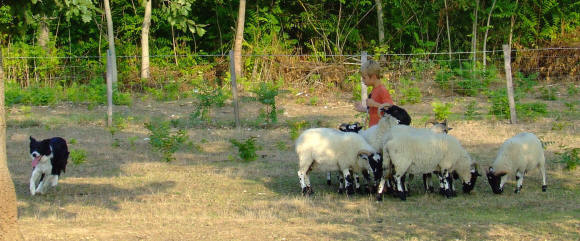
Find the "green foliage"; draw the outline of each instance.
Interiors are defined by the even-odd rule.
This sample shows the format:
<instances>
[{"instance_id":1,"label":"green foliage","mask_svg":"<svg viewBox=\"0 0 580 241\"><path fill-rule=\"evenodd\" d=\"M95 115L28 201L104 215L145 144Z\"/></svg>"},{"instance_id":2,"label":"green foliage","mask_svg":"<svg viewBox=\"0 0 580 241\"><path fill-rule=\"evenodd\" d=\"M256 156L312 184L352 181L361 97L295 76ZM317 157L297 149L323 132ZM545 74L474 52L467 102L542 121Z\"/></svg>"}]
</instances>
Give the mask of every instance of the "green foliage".
<instances>
[{"instance_id":1,"label":"green foliage","mask_svg":"<svg viewBox=\"0 0 580 241\"><path fill-rule=\"evenodd\" d=\"M497 81L497 69L493 66L489 66L485 69L479 63L474 67L472 63L468 62L463 62L461 65L451 70L448 67L444 66L436 73L435 82L443 89L451 89L457 93L468 96L475 96L479 93L488 88L491 83Z\"/></svg>"},{"instance_id":2,"label":"green foliage","mask_svg":"<svg viewBox=\"0 0 580 241\"><path fill-rule=\"evenodd\" d=\"M280 151L284 151L288 150L288 148L285 142L283 141L279 141L277 142L276 143L276 148Z\"/></svg>"},{"instance_id":3,"label":"green foliage","mask_svg":"<svg viewBox=\"0 0 580 241\"><path fill-rule=\"evenodd\" d=\"M574 83L571 83L568 85L567 92L569 96L573 96L577 95L580 91L580 87L576 87Z\"/></svg>"},{"instance_id":4,"label":"green foliage","mask_svg":"<svg viewBox=\"0 0 580 241\"><path fill-rule=\"evenodd\" d=\"M85 150L79 149L71 149L70 152L69 157L72 163L76 165L78 165L86 162L87 158L87 154Z\"/></svg>"},{"instance_id":5,"label":"green foliage","mask_svg":"<svg viewBox=\"0 0 580 241\"><path fill-rule=\"evenodd\" d=\"M194 97L199 101L195 106L195 110L190 116L190 120L195 122L195 120L200 120L208 122L211 121L211 107L216 106L220 107L224 106L225 102L229 97L226 91L222 89L218 88L213 90L202 90L194 93Z\"/></svg>"},{"instance_id":6,"label":"green foliage","mask_svg":"<svg viewBox=\"0 0 580 241\"><path fill-rule=\"evenodd\" d=\"M538 102L534 102L536 103L516 103L516 111L519 119L529 120L534 121L532 120L537 120L537 118L541 116L545 116L547 113L547 105L544 103Z\"/></svg>"},{"instance_id":7,"label":"green foliage","mask_svg":"<svg viewBox=\"0 0 580 241\"><path fill-rule=\"evenodd\" d=\"M287 123L290 129L290 136L292 140L296 140L302 132L308 123L308 122L304 120L298 121L294 121L288 120Z\"/></svg>"},{"instance_id":8,"label":"green foliage","mask_svg":"<svg viewBox=\"0 0 580 241\"><path fill-rule=\"evenodd\" d=\"M183 130L172 131L170 125L170 121L163 121L155 120L145 124L145 128L151 132L149 136L151 146L153 147L155 151L159 151L162 155L164 161L169 162L175 159L173 155L182 145L188 138L185 131Z\"/></svg>"},{"instance_id":9,"label":"green foliage","mask_svg":"<svg viewBox=\"0 0 580 241\"><path fill-rule=\"evenodd\" d=\"M535 86L538 84L536 80L538 79L539 73L533 73L526 76L521 72L516 72L514 80L515 84L515 90L516 92L520 92L529 93L533 88Z\"/></svg>"},{"instance_id":10,"label":"green foliage","mask_svg":"<svg viewBox=\"0 0 580 241\"><path fill-rule=\"evenodd\" d=\"M510 117L509 101L508 100L507 93L505 88L503 88L498 90L489 92L488 101L491 104L489 108L489 114L500 118L501 119L506 119Z\"/></svg>"},{"instance_id":11,"label":"green foliage","mask_svg":"<svg viewBox=\"0 0 580 241\"><path fill-rule=\"evenodd\" d=\"M416 82L413 77L412 79L407 78L403 78L400 80L399 95L397 95L398 99L398 102L403 105L406 104L413 104L421 102L422 98L422 94L419 89L419 88L415 86Z\"/></svg>"},{"instance_id":12,"label":"green foliage","mask_svg":"<svg viewBox=\"0 0 580 241\"><path fill-rule=\"evenodd\" d=\"M433 108L433 111L435 115L435 119L439 121L442 121L449 118L449 116L451 113L451 107L454 105L451 103L444 103L437 101L436 101L431 104Z\"/></svg>"},{"instance_id":13,"label":"green foliage","mask_svg":"<svg viewBox=\"0 0 580 241\"><path fill-rule=\"evenodd\" d=\"M580 163L580 148L575 148L564 146L563 145L559 147L563 149L563 151L561 152L556 152L557 157L558 158L554 160L554 162L559 163L565 163L566 165L565 169L570 170L574 170Z\"/></svg>"},{"instance_id":14,"label":"green foliage","mask_svg":"<svg viewBox=\"0 0 580 241\"><path fill-rule=\"evenodd\" d=\"M281 83L277 84L271 83L266 83L262 82L255 88L250 91L256 93L258 101L266 106L265 110L261 111L265 113L266 121L270 123L276 123L277 121L276 101L275 99L279 94L283 92L283 91L279 89Z\"/></svg>"},{"instance_id":15,"label":"green foliage","mask_svg":"<svg viewBox=\"0 0 580 241\"><path fill-rule=\"evenodd\" d=\"M478 113L476 111L477 107L477 103L476 101L472 101L466 106L466 110L464 115L466 120L473 120Z\"/></svg>"},{"instance_id":16,"label":"green foliage","mask_svg":"<svg viewBox=\"0 0 580 241\"><path fill-rule=\"evenodd\" d=\"M251 137L243 141L239 141L234 139L229 139L230 143L236 147L238 151L239 157L243 160L247 162L254 161L258 156L256 152L256 151L261 149L261 147L257 144L257 140L256 137Z\"/></svg>"},{"instance_id":17,"label":"green foliage","mask_svg":"<svg viewBox=\"0 0 580 241\"><path fill-rule=\"evenodd\" d=\"M557 88L555 87L544 86L540 88L541 98L541 99L546 100L550 100L552 101L557 100L557 95L556 97L557 92Z\"/></svg>"}]
</instances>

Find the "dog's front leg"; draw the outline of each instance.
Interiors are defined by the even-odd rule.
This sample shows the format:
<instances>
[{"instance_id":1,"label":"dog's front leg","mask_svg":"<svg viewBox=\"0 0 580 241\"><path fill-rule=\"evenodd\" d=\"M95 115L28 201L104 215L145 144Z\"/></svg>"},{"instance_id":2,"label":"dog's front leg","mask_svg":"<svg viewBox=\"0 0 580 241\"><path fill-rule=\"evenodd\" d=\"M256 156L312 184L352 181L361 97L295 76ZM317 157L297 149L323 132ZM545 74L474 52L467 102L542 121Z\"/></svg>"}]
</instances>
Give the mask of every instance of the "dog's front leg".
<instances>
[{"instance_id":1,"label":"dog's front leg","mask_svg":"<svg viewBox=\"0 0 580 241\"><path fill-rule=\"evenodd\" d=\"M38 168L34 168L34 169L31 176L30 181L30 185L29 187L31 195L33 196L36 194L36 190L37 190L36 184L38 181L41 175L41 173ZM40 183L39 186L40 188Z\"/></svg>"}]
</instances>

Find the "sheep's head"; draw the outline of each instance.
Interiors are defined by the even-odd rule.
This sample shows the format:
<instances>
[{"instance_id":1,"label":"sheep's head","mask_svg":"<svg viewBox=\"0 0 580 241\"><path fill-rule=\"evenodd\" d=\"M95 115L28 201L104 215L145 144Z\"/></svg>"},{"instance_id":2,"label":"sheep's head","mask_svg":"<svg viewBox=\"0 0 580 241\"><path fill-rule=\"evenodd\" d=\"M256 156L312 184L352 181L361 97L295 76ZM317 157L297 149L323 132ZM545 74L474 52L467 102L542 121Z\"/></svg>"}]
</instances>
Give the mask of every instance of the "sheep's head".
<instances>
[{"instance_id":1,"label":"sheep's head","mask_svg":"<svg viewBox=\"0 0 580 241\"><path fill-rule=\"evenodd\" d=\"M503 172L496 173L493 167L489 167L489 169L486 175L489 183L492 189L493 193L497 194L501 194L503 191L502 179L506 174L507 173Z\"/></svg>"},{"instance_id":2,"label":"sheep's head","mask_svg":"<svg viewBox=\"0 0 580 241\"><path fill-rule=\"evenodd\" d=\"M478 171L478 167L477 164L475 164L472 167L471 171L470 169L470 178L468 182L464 182L463 185L463 192L466 193L470 193L474 188L476 181L479 176L481 176Z\"/></svg>"},{"instance_id":3,"label":"sheep's head","mask_svg":"<svg viewBox=\"0 0 580 241\"><path fill-rule=\"evenodd\" d=\"M381 116L389 115L399 120L399 124L406 125L410 125L411 121L411 118L405 109L395 105L391 105L388 107L384 106L380 108L381 114Z\"/></svg>"},{"instance_id":4,"label":"sheep's head","mask_svg":"<svg viewBox=\"0 0 580 241\"><path fill-rule=\"evenodd\" d=\"M360 124L359 122L356 122L352 124L350 123L344 123L339 126L339 130L343 132L353 132L357 133L363 128Z\"/></svg>"},{"instance_id":5,"label":"sheep's head","mask_svg":"<svg viewBox=\"0 0 580 241\"><path fill-rule=\"evenodd\" d=\"M431 121L427 122L426 125L428 124L432 124L431 128L430 128L433 132L438 133L443 133L448 134L449 131L453 129L454 128L449 127L447 121L447 119L446 118L443 122Z\"/></svg>"},{"instance_id":6,"label":"sheep's head","mask_svg":"<svg viewBox=\"0 0 580 241\"><path fill-rule=\"evenodd\" d=\"M370 168L373 173L375 180L380 180L380 179L383 175L383 169L382 167L383 163L383 159L381 154L379 153L373 153L369 155L363 154L359 154L359 158L360 157L368 161Z\"/></svg>"}]
</instances>

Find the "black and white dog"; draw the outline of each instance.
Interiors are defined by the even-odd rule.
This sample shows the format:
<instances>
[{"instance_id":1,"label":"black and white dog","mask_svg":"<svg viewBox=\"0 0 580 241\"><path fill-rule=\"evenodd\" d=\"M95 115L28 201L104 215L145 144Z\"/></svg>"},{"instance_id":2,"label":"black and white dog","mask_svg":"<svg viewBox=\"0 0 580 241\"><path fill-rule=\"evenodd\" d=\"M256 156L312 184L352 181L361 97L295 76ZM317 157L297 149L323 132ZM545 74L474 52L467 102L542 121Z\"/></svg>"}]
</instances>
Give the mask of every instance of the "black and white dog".
<instances>
[{"instance_id":1,"label":"black and white dog","mask_svg":"<svg viewBox=\"0 0 580 241\"><path fill-rule=\"evenodd\" d=\"M31 136L30 139L30 155L32 159L32 167L33 169L30 181L30 189L31 195L35 195L37 193L44 194L49 186L54 187L58 184L59 175L65 171L69 154L68 148L65 140L60 137L55 137L43 140L39 142Z\"/></svg>"}]
</instances>

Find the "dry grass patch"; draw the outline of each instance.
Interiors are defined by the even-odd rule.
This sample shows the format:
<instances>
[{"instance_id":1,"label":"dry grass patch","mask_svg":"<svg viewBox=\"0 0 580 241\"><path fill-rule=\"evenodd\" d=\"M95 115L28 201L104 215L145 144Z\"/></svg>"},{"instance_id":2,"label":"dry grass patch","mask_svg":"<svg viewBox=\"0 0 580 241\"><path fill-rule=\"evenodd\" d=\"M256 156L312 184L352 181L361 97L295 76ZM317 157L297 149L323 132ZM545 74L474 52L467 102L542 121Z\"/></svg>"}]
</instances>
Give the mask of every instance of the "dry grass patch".
<instances>
[{"instance_id":1,"label":"dry grass patch","mask_svg":"<svg viewBox=\"0 0 580 241\"><path fill-rule=\"evenodd\" d=\"M389 197L377 204L372 195L357 195L350 197L337 194L336 178L333 186L326 186L325 173L313 173L311 178L315 195L309 199L301 196L296 172L297 160L288 128L282 124L268 129L246 127L239 131L225 124L232 113L226 108L213 111L217 123L186 130L190 140L202 150L187 146L178 151L174 162L164 163L144 139L149 135L141 123L153 116L187 115L192 109L186 100L180 102L158 103L136 103L123 112L135 117L126 128L115 134L120 143L119 147L112 146L113 138L99 120L78 122L83 114L99 116L78 106L57 107L54 113L48 109L33 107L29 117L21 113L10 113L9 119L20 120L32 119L40 121L43 125L22 128L8 127L8 164L17 190L20 227L26 239L37 240L293 240L393 240L459 239L464 240L499 239L538 239L572 240L579 239L580 211L578 207L580 170L566 171L552 161L548 165L548 192L541 193L541 182L538 172L528 173L521 194L513 194L514 182L508 183L504 195L493 195L486 180L479 179L473 193L469 195L459 193L457 198L447 199L435 194L423 194L421 180L417 178L411 182L412 196L405 202ZM550 158L561 143L576 147L580 141L576 128L579 120L570 120L573 127L558 131L550 131L550 120L514 125L488 120L453 121L451 134L457 137L482 166L490 164L502 142L520 131L535 132L546 141L554 141L545 151ZM79 166L70 163L57 188L42 196L31 197L28 192L30 165L28 154L28 135L43 138L61 136L78 141L68 147L87 151L87 161ZM331 99L329 106L303 106L290 101L280 101L284 113L278 122L298 119L329 126L355 120L352 106ZM263 149L258 152L258 160L247 163L232 161L230 157L237 154L227 139L256 136ZM255 118L259 106L250 106L242 116L246 119ZM411 114L430 115L417 105L407 107ZM49 128L43 127L49 119L56 119ZM286 145L286 149L280 148L278 142ZM127 139L135 137L132 143Z\"/></svg>"}]
</instances>

